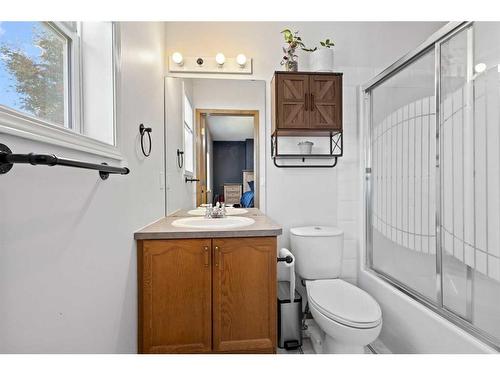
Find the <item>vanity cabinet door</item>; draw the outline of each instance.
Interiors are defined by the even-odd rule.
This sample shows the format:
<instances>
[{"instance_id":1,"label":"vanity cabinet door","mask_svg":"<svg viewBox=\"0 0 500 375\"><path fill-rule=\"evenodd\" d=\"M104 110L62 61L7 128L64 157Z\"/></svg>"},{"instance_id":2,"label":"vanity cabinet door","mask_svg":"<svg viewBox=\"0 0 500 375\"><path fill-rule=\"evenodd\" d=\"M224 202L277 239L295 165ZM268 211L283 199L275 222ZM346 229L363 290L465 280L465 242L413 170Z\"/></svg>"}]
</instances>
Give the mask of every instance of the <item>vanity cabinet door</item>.
<instances>
[{"instance_id":1,"label":"vanity cabinet door","mask_svg":"<svg viewBox=\"0 0 500 375\"><path fill-rule=\"evenodd\" d=\"M319 74L317 75L311 75L309 84L311 108L309 128L314 129L342 130L342 75L331 75Z\"/></svg>"},{"instance_id":2,"label":"vanity cabinet door","mask_svg":"<svg viewBox=\"0 0 500 375\"><path fill-rule=\"evenodd\" d=\"M214 239L212 244L213 254L213 351L218 352L235 352L274 353L276 346L276 254L276 237L255 237L253 238L236 238Z\"/></svg>"},{"instance_id":3,"label":"vanity cabinet door","mask_svg":"<svg viewBox=\"0 0 500 375\"><path fill-rule=\"evenodd\" d=\"M212 328L211 319L211 239L184 239L182 240L147 240L138 242L139 282L139 353L195 353L211 351L211 332Z\"/></svg>"},{"instance_id":4,"label":"vanity cabinet door","mask_svg":"<svg viewBox=\"0 0 500 375\"><path fill-rule=\"evenodd\" d=\"M309 123L309 102L308 98L309 86L309 79L308 75L302 74L277 74L277 117L278 115L277 125L278 129L300 129L307 128Z\"/></svg>"}]
</instances>

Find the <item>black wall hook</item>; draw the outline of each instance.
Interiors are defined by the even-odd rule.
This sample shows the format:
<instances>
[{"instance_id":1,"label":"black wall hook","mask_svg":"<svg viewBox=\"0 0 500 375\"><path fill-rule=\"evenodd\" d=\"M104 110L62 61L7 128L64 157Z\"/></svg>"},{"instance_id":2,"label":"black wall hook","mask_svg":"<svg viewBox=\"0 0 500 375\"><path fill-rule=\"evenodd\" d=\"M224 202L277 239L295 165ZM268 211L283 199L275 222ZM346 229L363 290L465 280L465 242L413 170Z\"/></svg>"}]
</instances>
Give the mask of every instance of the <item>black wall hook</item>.
<instances>
[{"instance_id":1,"label":"black wall hook","mask_svg":"<svg viewBox=\"0 0 500 375\"><path fill-rule=\"evenodd\" d=\"M152 145L151 135L152 129L151 127L147 127L147 128L141 123L139 127L139 131L141 136L141 149L144 156L149 157L151 153ZM144 135L147 133L149 141L149 145L147 153L145 150L144 143Z\"/></svg>"},{"instance_id":2,"label":"black wall hook","mask_svg":"<svg viewBox=\"0 0 500 375\"><path fill-rule=\"evenodd\" d=\"M184 158L183 156L184 152L178 149L177 150L177 163L179 168L182 169L184 162Z\"/></svg>"}]
</instances>

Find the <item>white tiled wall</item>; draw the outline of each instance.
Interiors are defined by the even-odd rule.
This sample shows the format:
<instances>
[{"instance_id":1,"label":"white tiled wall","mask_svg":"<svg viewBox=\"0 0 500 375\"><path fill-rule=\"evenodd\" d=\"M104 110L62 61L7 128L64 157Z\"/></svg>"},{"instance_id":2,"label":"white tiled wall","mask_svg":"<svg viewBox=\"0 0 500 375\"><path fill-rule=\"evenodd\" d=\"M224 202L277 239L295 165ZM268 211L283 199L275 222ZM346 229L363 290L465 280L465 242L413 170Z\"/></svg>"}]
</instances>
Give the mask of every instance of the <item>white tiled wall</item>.
<instances>
[{"instance_id":1,"label":"white tiled wall","mask_svg":"<svg viewBox=\"0 0 500 375\"><path fill-rule=\"evenodd\" d=\"M342 270L342 278L347 281L356 284L359 259L359 248L360 244L359 229L360 222L359 209L361 203L359 199L361 186L359 180L359 134L357 114L358 102L358 85L364 82L375 73L375 69L355 68L346 68L341 69L344 73L343 105L344 113L343 121L344 153L337 166L337 226L344 230L344 246Z\"/></svg>"}]
</instances>

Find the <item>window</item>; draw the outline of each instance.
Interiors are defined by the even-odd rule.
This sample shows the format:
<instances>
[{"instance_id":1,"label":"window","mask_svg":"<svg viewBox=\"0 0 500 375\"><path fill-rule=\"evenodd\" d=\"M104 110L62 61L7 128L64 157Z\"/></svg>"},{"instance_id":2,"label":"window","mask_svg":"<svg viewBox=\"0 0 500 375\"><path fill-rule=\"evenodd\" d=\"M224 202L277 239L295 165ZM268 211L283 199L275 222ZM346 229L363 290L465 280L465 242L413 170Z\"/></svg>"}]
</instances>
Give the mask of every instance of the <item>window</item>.
<instances>
[{"instance_id":1,"label":"window","mask_svg":"<svg viewBox=\"0 0 500 375\"><path fill-rule=\"evenodd\" d=\"M115 100L114 95L116 70L115 69L115 25L110 22L0 22L0 132L68 147L114 158L121 158L120 152L115 148Z\"/></svg>"},{"instance_id":2,"label":"window","mask_svg":"<svg viewBox=\"0 0 500 375\"><path fill-rule=\"evenodd\" d=\"M74 125L71 118L69 102L69 93L70 77L68 76L70 51L72 41L70 36L65 34L53 24L42 22L3 22L0 27L0 105L48 122L55 125L70 128Z\"/></svg>"},{"instance_id":3,"label":"window","mask_svg":"<svg viewBox=\"0 0 500 375\"><path fill-rule=\"evenodd\" d=\"M184 153L185 161L184 165L185 173L193 176L194 172L194 115L192 106L184 90L183 101L183 116L184 138Z\"/></svg>"}]
</instances>

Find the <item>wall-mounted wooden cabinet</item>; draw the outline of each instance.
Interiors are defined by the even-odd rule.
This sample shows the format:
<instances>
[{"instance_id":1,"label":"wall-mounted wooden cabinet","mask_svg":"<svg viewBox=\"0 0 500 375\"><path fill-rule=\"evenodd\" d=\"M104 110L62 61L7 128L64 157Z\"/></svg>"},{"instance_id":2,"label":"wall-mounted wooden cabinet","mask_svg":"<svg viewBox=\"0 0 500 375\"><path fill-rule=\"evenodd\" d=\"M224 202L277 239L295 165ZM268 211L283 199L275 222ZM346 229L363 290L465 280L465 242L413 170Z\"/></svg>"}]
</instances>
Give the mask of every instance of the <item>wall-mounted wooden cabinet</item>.
<instances>
[{"instance_id":1,"label":"wall-mounted wooden cabinet","mask_svg":"<svg viewBox=\"0 0 500 375\"><path fill-rule=\"evenodd\" d=\"M281 134L298 132L342 131L342 73L282 72L275 72L271 83L272 97L272 128L273 134L277 129Z\"/></svg>"},{"instance_id":2,"label":"wall-mounted wooden cabinet","mask_svg":"<svg viewBox=\"0 0 500 375\"><path fill-rule=\"evenodd\" d=\"M275 353L276 346L276 237L251 237L243 238L157 240L138 240L139 338L139 353Z\"/></svg>"}]
</instances>

